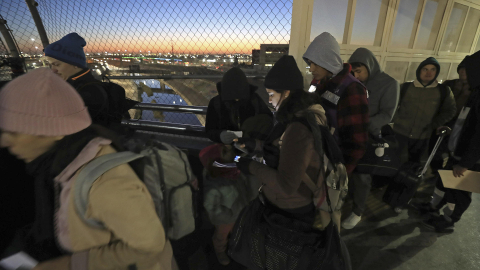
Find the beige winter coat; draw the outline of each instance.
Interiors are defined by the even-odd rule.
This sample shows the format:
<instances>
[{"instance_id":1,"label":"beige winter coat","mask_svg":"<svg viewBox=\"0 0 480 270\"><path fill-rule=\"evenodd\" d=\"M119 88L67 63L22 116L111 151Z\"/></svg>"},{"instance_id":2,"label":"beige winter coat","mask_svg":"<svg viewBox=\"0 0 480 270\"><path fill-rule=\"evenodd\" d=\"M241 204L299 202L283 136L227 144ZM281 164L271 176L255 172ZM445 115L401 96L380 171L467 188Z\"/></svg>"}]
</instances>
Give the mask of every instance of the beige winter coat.
<instances>
[{"instance_id":1,"label":"beige winter coat","mask_svg":"<svg viewBox=\"0 0 480 270\"><path fill-rule=\"evenodd\" d=\"M113 269L126 270L132 265L136 266L138 270L167 270L176 269L176 267L170 242L166 239L164 229L155 211L154 205L150 195L144 184L138 178L129 165L121 165L110 170L97 179L92 186L89 195L89 202L85 217L95 219L102 222L107 229L98 229L87 225L77 213L74 202L74 183L81 169L72 175L71 171L76 171L75 167L80 165L92 158L115 152L106 139L96 138L89 143L79 155L55 180L61 185L60 202L60 207L57 211L56 225L58 229L57 238L63 248L72 252L72 269L93 270Z\"/></svg>"}]
</instances>

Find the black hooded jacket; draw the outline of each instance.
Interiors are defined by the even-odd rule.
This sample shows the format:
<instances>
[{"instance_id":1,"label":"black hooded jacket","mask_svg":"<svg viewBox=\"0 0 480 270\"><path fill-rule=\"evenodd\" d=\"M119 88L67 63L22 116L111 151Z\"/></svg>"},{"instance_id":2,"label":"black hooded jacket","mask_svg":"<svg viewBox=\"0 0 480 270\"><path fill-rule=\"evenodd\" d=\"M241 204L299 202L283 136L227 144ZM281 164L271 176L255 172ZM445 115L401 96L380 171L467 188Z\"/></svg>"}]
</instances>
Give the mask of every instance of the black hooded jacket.
<instances>
[{"instance_id":1,"label":"black hooded jacket","mask_svg":"<svg viewBox=\"0 0 480 270\"><path fill-rule=\"evenodd\" d=\"M82 98L84 102L87 107L93 123L102 125L103 126L108 126L108 111L109 107L107 94L103 88L100 85L101 82L93 77L90 69L82 69L81 71L67 79L67 82L75 88Z\"/></svg>"},{"instance_id":2,"label":"black hooded jacket","mask_svg":"<svg viewBox=\"0 0 480 270\"><path fill-rule=\"evenodd\" d=\"M210 100L207 110L205 129L209 139L215 142L221 143L220 137L220 133L225 130L240 131L240 129L245 120L258 114L264 114L269 116L273 119L273 115L265 103L256 92L257 87L249 84L249 93L247 99L239 99L239 101L229 100L224 100L221 95L234 96L236 93L229 88L223 90L220 82L216 84L219 95Z\"/></svg>"},{"instance_id":3,"label":"black hooded jacket","mask_svg":"<svg viewBox=\"0 0 480 270\"><path fill-rule=\"evenodd\" d=\"M472 168L474 164L480 161L480 85L480 51L479 51L465 59L465 66L467 74L467 79L472 91L472 92L465 106L466 107L471 108L466 118L460 134L458 140L454 153L455 156L460 157L460 166L467 168Z\"/></svg>"}]
</instances>

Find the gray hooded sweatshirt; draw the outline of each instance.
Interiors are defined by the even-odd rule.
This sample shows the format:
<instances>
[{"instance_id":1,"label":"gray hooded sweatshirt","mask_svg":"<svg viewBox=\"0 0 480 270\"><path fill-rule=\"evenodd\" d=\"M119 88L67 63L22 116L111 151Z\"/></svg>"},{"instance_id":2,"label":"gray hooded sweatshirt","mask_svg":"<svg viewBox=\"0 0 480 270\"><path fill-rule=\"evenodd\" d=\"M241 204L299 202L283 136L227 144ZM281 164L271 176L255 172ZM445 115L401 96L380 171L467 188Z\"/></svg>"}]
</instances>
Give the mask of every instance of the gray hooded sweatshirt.
<instances>
[{"instance_id":1,"label":"gray hooded sweatshirt","mask_svg":"<svg viewBox=\"0 0 480 270\"><path fill-rule=\"evenodd\" d=\"M323 32L313 40L307 49L303 56L304 61L309 65L308 59L317 65L322 67L333 74L334 76L343 70L343 62L340 56L340 48L338 43L335 39L331 34L327 32Z\"/></svg>"},{"instance_id":2,"label":"gray hooded sweatshirt","mask_svg":"<svg viewBox=\"0 0 480 270\"><path fill-rule=\"evenodd\" d=\"M369 131L372 135L377 136L380 134L382 127L390 123L394 114L398 104L400 88L398 83L394 78L383 72L376 58L371 51L365 48L358 48L351 56L348 62L351 63L359 62L365 65L369 73L369 77L365 85L369 93L369 112L370 120Z\"/></svg>"}]
</instances>

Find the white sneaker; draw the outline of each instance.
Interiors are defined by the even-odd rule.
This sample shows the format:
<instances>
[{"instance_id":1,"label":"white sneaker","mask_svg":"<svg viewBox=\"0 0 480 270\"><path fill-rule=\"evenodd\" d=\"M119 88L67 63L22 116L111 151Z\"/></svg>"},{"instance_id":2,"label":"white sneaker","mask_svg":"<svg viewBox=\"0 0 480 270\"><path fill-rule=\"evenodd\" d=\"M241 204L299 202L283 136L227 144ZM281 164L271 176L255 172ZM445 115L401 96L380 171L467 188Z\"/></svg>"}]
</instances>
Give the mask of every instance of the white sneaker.
<instances>
[{"instance_id":1,"label":"white sneaker","mask_svg":"<svg viewBox=\"0 0 480 270\"><path fill-rule=\"evenodd\" d=\"M345 219L341 224L344 229L351 229L355 227L361 219L361 216L357 216L356 214L352 213L351 214L347 219Z\"/></svg>"}]
</instances>

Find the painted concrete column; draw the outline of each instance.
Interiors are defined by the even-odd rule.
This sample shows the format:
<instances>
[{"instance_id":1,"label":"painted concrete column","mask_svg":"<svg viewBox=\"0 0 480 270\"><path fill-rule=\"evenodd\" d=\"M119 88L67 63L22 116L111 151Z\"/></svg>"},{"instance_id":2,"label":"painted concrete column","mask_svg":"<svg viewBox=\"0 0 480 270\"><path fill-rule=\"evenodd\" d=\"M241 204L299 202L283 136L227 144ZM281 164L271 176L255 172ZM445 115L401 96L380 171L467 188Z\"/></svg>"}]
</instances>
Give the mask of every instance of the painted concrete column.
<instances>
[{"instance_id":1,"label":"painted concrete column","mask_svg":"<svg viewBox=\"0 0 480 270\"><path fill-rule=\"evenodd\" d=\"M290 42L289 47L289 55L292 55L295 59L300 70L304 78L304 87L306 91L309 86L310 82L306 80L306 64L302 57L310 43L310 35L312 20L312 16L314 0L293 0L292 17Z\"/></svg>"}]
</instances>

